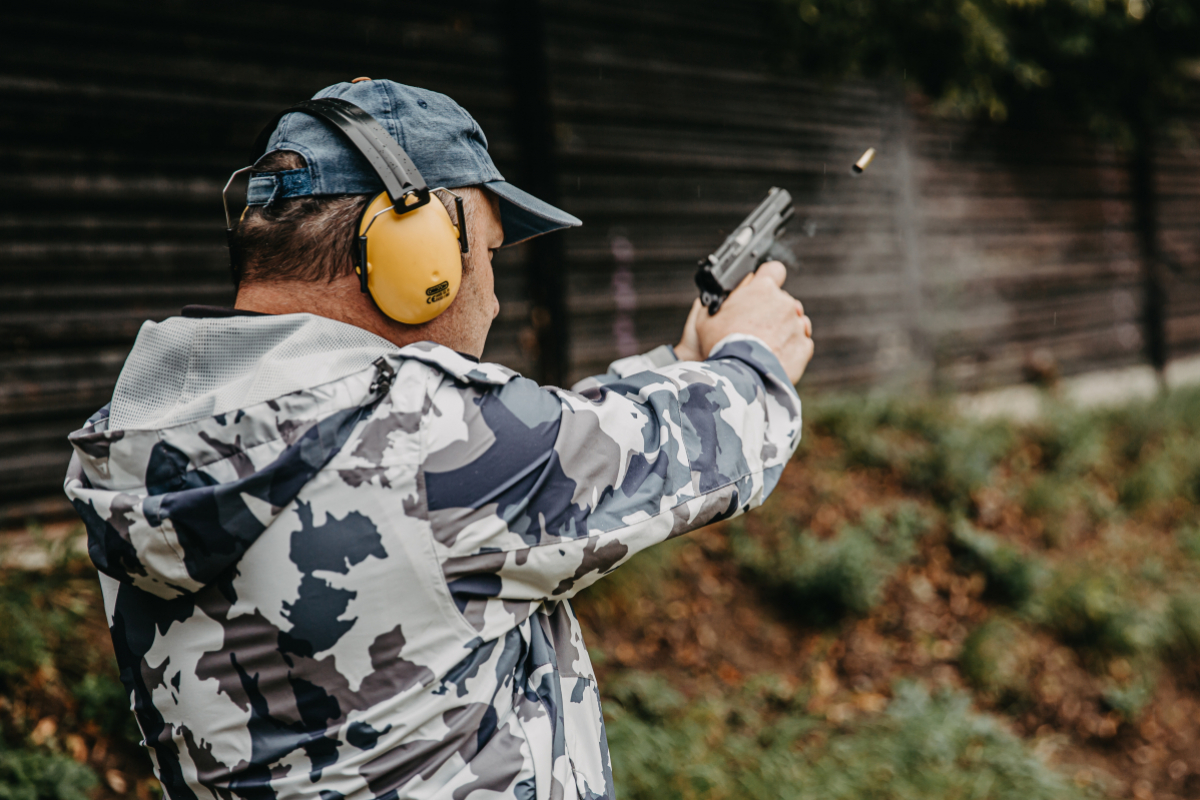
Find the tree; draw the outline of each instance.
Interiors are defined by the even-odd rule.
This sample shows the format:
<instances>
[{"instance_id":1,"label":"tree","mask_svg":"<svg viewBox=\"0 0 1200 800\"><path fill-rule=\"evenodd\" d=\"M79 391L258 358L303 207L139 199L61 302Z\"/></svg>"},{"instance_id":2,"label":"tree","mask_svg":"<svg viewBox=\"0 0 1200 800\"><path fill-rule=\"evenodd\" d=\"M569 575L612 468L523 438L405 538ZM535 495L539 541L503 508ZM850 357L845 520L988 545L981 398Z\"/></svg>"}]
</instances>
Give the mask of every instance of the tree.
<instances>
[{"instance_id":1,"label":"tree","mask_svg":"<svg viewBox=\"0 0 1200 800\"><path fill-rule=\"evenodd\" d=\"M783 31L788 40L784 60L805 72L829 77L890 75L902 78L932 98L936 112L967 118L1067 118L1084 122L1096 135L1116 141L1128 150L1136 221L1143 264L1147 350L1150 360L1160 371L1165 362L1163 259L1158 242L1153 174L1154 149L1179 100L1195 87L1193 59L1200 57L1200 0L780 0Z\"/></svg>"}]
</instances>

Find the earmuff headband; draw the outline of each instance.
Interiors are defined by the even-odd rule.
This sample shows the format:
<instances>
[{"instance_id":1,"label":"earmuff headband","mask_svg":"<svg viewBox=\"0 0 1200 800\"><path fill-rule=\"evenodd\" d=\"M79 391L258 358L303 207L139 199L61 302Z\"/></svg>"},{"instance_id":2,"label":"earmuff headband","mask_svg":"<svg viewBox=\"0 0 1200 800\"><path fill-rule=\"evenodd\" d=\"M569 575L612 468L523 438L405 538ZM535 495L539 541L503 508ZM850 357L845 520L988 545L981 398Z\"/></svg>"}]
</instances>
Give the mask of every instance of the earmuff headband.
<instances>
[{"instance_id":1,"label":"earmuff headband","mask_svg":"<svg viewBox=\"0 0 1200 800\"><path fill-rule=\"evenodd\" d=\"M261 131L249 158L256 163L266 151L271 136L282 118L290 113L302 113L325 122L365 158L386 188L365 206L357 224L355 272L360 276L360 287L387 317L406 324L421 324L434 318L454 302L462 277L461 255L469 251L464 204L457 194L446 190L455 200L457 225L440 203L429 204L431 190L411 159L378 121L357 106L339 98L322 98L303 102L278 113ZM237 285L241 260L225 196L235 176L254 169L249 167L234 172L222 193L234 280ZM372 247L379 247L374 263L368 260L368 234L378 219L389 216L371 235ZM280 174L276 173L276 183L271 199L281 190Z\"/></svg>"},{"instance_id":2,"label":"earmuff headband","mask_svg":"<svg viewBox=\"0 0 1200 800\"><path fill-rule=\"evenodd\" d=\"M344 137L368 162L383 182L387 193L397 213L404 213L427 204L430 199L427 183L411 159L376 119L354 104L339 98L322 98L301 102L277 114L260 132L250 156L250 163L254 163L265 153L271 135L282 118L291 113L303 113L320 119L328 123Z\"/></svg>"}]
</instances>

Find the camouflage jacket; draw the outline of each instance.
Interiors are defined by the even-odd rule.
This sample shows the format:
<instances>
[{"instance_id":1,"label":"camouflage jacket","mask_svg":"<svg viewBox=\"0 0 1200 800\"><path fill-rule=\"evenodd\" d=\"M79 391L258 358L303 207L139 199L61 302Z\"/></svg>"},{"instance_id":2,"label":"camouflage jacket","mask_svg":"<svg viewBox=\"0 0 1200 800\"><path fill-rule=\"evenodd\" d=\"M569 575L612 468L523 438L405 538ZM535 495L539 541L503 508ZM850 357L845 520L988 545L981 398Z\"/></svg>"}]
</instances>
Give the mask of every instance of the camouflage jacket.
<instances>
[{"instance_id":1,"label":"camouflage jacket","mask_svg":"<svg viewBox=\"0 0 1200 800\"><path fill-rule=\"evenodd\" d=\"M144 325L110 403L69 438L75 451L64 488L87 525L89 553L98 569L121 676L162 784L171 800L399 798L610 798L615 795L599 697L585 644L567 599L646 547L757 505L771 491L800 437L800 402L778 361L757 338L729 337L702 363L630 358L577 393L539 386L498 365L480 363L429 342L398 348L356 328L308 314L202 320L179 318Z\"/></svg>"}]
</instances>

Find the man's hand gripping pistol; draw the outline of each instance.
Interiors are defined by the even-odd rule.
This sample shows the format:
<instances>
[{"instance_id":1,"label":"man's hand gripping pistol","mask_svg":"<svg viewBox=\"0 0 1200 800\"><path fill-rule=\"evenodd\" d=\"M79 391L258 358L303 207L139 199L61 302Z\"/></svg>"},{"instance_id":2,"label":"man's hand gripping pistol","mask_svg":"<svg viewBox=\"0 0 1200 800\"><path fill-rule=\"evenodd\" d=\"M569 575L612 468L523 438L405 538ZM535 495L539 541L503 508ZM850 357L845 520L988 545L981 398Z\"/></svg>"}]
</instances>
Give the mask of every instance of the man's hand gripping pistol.
<instances>
[{"instance_id":1,"label":"man's hand gripping pistol","mask_svg":"<svg viewBox=\"0 0 1200 800\"><path fill-rule=\"evenodd\" d=\"M717 250L702 261L695 277L702 303L707 307L710 315L715 315L729 294L747 276L767 261L777 259L786 263L794 261L794 257L778 240L794 213L792 199L788 191L778 188L771 188L766 199L738 225Z\"/></svg>"}]
</instances>

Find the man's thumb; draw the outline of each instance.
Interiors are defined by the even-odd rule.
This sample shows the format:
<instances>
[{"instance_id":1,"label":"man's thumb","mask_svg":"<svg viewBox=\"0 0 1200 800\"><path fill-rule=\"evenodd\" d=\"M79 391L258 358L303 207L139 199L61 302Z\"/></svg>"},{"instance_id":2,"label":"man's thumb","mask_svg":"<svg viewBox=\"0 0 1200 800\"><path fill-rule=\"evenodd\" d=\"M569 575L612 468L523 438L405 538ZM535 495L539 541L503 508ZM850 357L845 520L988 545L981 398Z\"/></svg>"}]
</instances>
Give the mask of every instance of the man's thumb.
<instances>
[{"instance_id":1,"label":"man's thumb","mask_svg":"<svg viewBox=\"0 0 1200 800\"><path fill-rule=\"evenodd\" d=\"M755 273L756 277L762 277L771 280L777 287L782 287L787 277L787 269L780 261L770 261L761 265Z\"/></svg>"}]
</instances>

